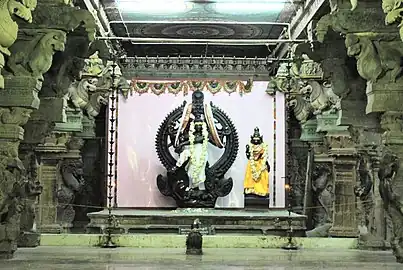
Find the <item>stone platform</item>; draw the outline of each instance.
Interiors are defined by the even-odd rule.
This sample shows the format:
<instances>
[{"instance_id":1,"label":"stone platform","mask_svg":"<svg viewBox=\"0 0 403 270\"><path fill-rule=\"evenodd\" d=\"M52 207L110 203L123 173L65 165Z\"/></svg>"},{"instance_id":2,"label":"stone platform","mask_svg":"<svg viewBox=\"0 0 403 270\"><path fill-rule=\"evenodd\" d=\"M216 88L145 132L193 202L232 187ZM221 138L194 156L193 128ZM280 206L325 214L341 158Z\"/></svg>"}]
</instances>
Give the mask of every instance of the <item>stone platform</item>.
<instances>
[{"instance_id":1,"label":"stone platform","mask_svg":"<svg viewBox=\"0 0 403 270\"><path fill-rule=\"evenodd\" d=\"M115 209L111 212L114 217L116 233L172 233L176 234L181 233L186 233L195 219L199 219L206 234L216 234L233 233L254 235L273 235L284 236L288 228L289 213L284 210L240 210L208 209L188 209L166 210ZM88 214L90 221L87 227L87 233L104 233L107 226L108 214L107 210ZM305 224L306 216L291 213L292 225L295 236L304 236L306 228Z\"/></svg>"}]
</instances>

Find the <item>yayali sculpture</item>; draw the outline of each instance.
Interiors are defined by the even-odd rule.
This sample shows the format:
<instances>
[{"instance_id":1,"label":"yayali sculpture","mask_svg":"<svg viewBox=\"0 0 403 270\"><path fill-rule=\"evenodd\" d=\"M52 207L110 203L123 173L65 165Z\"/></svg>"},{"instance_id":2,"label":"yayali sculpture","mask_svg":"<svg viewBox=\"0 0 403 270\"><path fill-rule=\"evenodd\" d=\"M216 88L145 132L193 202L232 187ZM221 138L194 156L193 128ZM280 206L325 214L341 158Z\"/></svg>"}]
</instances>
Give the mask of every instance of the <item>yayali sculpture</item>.
<instances>
[{"instance_id":1,"label":"yayali sculpture","mask_svg":"<svg viewBox=\"0 0 403 270\"><path fill-rule=\"evenodd\" d=\"M156 138L156 148L159 159L168 172L166 177L158 174L157 185L162 195L173 197L179 207L214 207L218 197L223 197L229 194L233 186L232 178L224 178L225 174L235 161L238 151L239 145L237 132L229 117L221 110L212 104L204 104L204 94L198 90L193 93L191 103L184 102L182 106L173 110L165 119L159 127ZM209 143L218 148L224 149L222 156L210 168L207 151ZM179 155L177 160L172 153L171 149Z\"/></svg>"}]
</instances>

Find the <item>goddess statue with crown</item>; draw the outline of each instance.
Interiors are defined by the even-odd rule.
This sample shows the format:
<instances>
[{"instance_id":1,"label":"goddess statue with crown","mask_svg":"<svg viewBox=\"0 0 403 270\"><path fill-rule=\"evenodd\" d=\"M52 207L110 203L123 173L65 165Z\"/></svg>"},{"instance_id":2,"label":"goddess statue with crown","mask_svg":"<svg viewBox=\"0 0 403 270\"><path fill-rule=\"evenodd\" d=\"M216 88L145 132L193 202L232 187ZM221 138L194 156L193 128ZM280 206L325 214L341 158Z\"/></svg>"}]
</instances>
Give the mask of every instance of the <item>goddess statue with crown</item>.
<instances>
[{"instance_id":1,"label":"goddess statue with crown","mask_svg":"<svg viewBox=\"0 0 403 270\"><path fill-rule=\"evenodd\" d=\"M263 197L267 197L269 194L269 177L270 167L268 161L268 146L263 140L263 136L260 135L259 129L257 126L254 130L254 134L251 136L250 143L246 145L246 156L248 159L244 181L244 194L249 195Z\"/></svg>"}]
</instances>

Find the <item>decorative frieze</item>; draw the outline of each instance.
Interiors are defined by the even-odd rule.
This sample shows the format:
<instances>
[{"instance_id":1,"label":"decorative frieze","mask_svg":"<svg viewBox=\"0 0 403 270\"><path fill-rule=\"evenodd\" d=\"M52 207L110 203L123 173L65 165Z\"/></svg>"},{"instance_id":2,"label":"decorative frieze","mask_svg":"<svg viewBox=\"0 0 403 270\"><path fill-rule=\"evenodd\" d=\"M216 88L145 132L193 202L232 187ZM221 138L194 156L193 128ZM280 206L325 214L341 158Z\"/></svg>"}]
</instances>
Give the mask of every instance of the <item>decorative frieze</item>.
<instances>
[{"instance_id":1,"label":"decorative frieze","mask_svg":"<svg viewBox=\"0 0 403 270\"><path fill-rule=\"evenodd\" d=\"M124 67L123 76L127 78L133 78L133 77L150 79L153 77L181 77L190 78L199 77L221 78L226 75L239 75L240 77L261 76L265 79L270 72L272 63L278 59L271 58L246 58L224 57L219 57L215 56L211 57L196 57L192 56L186 57L171 57L129 57L123 60L122 64Z\"/></svg>"}]
</instances>

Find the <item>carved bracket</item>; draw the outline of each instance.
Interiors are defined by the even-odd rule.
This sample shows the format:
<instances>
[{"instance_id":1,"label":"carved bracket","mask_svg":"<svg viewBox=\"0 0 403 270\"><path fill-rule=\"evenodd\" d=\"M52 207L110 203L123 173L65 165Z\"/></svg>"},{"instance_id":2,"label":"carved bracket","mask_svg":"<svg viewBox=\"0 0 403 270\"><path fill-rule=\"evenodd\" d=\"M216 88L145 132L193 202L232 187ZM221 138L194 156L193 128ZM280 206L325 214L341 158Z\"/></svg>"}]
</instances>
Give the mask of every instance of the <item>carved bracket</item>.
<instances>
[{"instance_id":1,"label":"carved bracket","mask_svg":"<svg viewBox=\"0 0 403 270\"><path fill-rule=\"evenodd\" d=\"M91 42L95 38L96 26L95 20L89 11L84 9L61 3L40 3L38 7L33 14L33 25L24 25L24 28L32 28L35 26L35 28L54 29L62 30L66 32L70 32L80 27L82 27L88 34L88 38Z\"/></svg>"},{"instance_id":2,"label":"carved bracket","mask_svg":"<svg viewBox=\"0 0 403 270\"><path fill-rule=\"evenodd\" d=\"M33 22L32 21L32 11L36 8L37 2L36 0L25 0L21 1L11 0L2 0L0 6L0 30L1 28L0 35L0 89L4 89L4 80L1 73L3 68L5 64L5 56L10 56L11 52L7 49L16 41L19 27L16 21L16 16L29 23Z\"/></svg>"},{"instance_id":3,"label":"carved bracket","mask_svg":"<svg viewBox=\"0 0 403 270\"><path fill-rule=\"evenodd\" d=\"M66 40L66 32L59 30L50 29L48 30L23 30L19 32L19 39L10 49L12 53L7 62L6 70L10 72L15 76L31 76L40 80L43 81L43 74L49 70L52 64L53 56L57 51L64 51Z\"/></svg>"}]
</instances>

